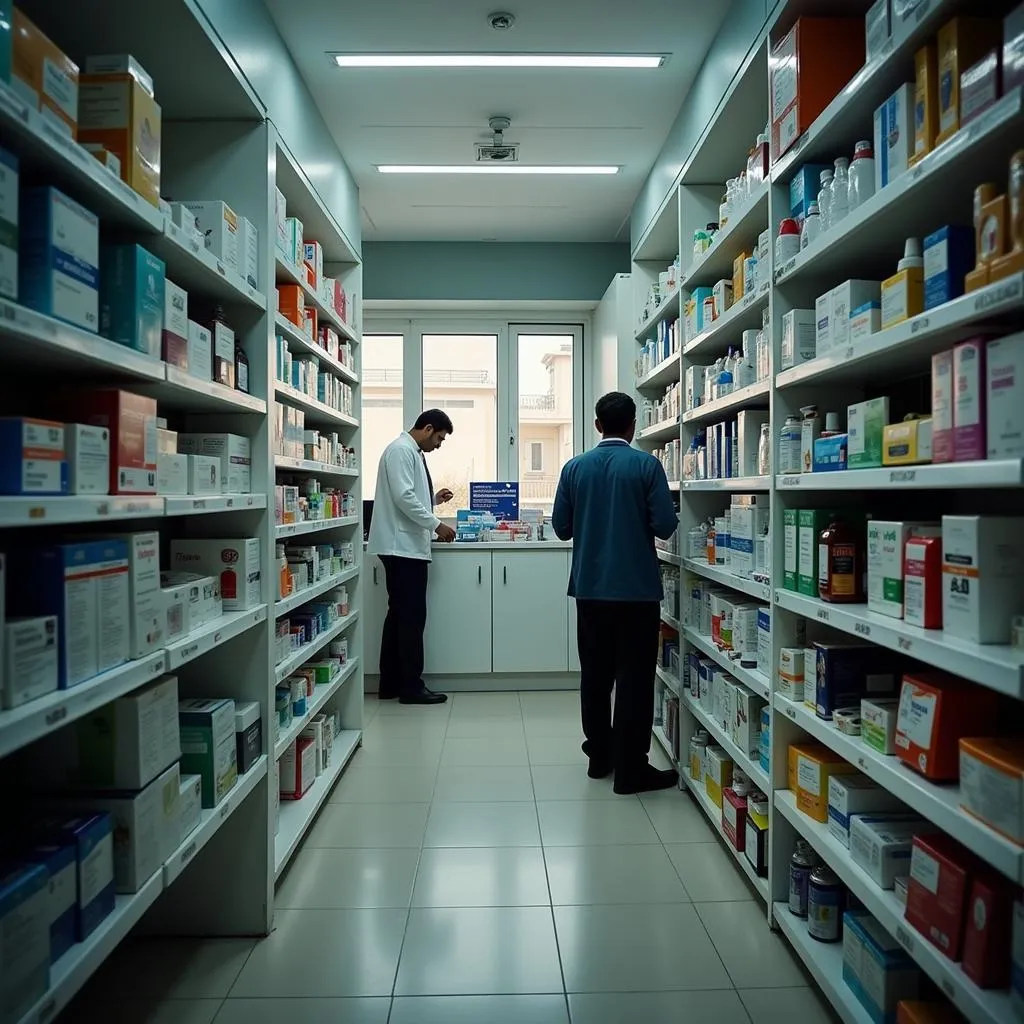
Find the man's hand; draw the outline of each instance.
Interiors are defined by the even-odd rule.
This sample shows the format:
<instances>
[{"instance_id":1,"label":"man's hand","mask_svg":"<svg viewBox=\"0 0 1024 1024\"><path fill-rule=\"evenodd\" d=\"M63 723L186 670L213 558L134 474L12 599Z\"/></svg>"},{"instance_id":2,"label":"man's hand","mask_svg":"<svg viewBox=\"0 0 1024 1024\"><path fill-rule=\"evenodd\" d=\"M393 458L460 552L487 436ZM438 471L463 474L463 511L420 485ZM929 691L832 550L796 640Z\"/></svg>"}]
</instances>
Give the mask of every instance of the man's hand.
<instances>
[{"instance_id":1,"label":"man's hand","mask_svg":"<svg viewBox=\"0 0 1024 1024\"><path fill-rule=\"evenodd\" d=\"M442 543L450 543L454 541L456 536L455 531L444 523L440 523L434 532L437 540Z\"/></svg>"},{"instance_id":2,"label":"man's hand","mask_svg":"<svg viewBox=\"0 0 1024 1024\"><path fill-rule=\"evenodd\" d=\"M445 504L452 500L454 496L452 491L447 488L443 488L434 495L434 502L435 506Z\"/></svg>"}]
</instances>

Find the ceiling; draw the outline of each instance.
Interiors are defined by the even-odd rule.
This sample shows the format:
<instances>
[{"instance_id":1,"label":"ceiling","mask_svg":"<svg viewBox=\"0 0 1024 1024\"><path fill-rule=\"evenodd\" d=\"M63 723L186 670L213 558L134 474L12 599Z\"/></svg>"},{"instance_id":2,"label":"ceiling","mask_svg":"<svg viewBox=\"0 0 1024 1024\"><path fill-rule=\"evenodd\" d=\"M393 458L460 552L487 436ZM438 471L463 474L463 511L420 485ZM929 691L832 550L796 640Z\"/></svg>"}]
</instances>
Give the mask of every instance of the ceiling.
<instances>
[{"instance_id":1,"label":"ceiling","mask_svg":"<svg viewBox=\"0 0 1024 1024\"><path fill-rule=\"evenodd\" d=\"M630 209L730 4L705 0L511 0L490 0L377 0L373 3L338 4L337 0L264 0L360 188L364 240L530 241L628 241ZM327 52L608 52L668 54L668 62L658 70L339 69L327 58ZM605 177L399 176L378 174L377 163L473 163L475 142L489 141L487 118L498 113L513 119L504 141L520 144L520 163L621 165L620 174ZM509 32L493 31L486 16L494 10L511 10L517 21Z\"/></svg>"}]
</instances>

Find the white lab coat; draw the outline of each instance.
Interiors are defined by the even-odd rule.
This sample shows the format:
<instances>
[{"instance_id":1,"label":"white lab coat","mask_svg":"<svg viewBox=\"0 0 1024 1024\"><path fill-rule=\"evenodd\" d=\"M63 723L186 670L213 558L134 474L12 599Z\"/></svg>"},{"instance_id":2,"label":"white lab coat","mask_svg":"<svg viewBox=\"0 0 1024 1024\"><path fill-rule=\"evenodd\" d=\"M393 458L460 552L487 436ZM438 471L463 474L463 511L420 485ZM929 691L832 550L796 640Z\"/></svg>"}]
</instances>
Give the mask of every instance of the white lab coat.
<instances>
[{"instance_id":1,"label":"white lab coat","mask_svg":"<svg viewBox=\"0 0 1024 1024\"><path fill-rule=\"evenodd\" d=\"M379 463L375 496L368 543L368 554L389 555L431 561L431 540L440 521L433 513L433 499L421 450L409 434L404 432L384 449Z\"/></svg>"}]
</instances>

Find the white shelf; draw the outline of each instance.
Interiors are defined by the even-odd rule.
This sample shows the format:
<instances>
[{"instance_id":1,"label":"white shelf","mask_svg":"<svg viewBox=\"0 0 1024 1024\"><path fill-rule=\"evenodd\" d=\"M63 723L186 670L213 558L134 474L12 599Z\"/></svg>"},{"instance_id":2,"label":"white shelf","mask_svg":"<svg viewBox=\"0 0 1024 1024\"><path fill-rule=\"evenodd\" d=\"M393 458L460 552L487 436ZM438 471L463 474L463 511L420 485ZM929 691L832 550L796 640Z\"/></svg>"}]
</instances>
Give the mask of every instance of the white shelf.
<instances>
[{"instance_id":1,"label":"white shelf","mask_svg":"<svg viewBox=\"0 0 1024 1024\"><path fill-rule=\"evenodd\" d=\"M724 492L761 491L768 491L771 486L771 478L766 476L722 478L699 480L688 480L682 482L682 491L687 492L720 491Z\"/></svg>"},{"instance_id":2,"label":"white shelf","mask_svg":"<svg viewBox=\"0 0 1024 1024\"><path fill-rule=\"evenodd\" d=\"M770 389L770 381L766 379L737 390L725 396L701 405L682 414L683 423L698 422L720 418L732 412L758 405L767 406L767 399Z\"/></svg>"},{"instance_id":3,"label":"white shelf","mask_svg":"<svg viewBox=\"0 0 1024 1024\"><path fill-rule=\"evenodd\" d=\"M214 621L194 630L184 637L168 645L166 650L167 670L174 671L218 647L222 644L247 631L267 618L267 604L262 604L252 609L227 612Z\"/></svg>"},{"instance_id":4,"label":"white shelf","mask_svg":"<svg viewBox=\"0 0 1024 1024\"><path fill-rule=\"evenodd\" d=\"M358 566L352 566L342 572L304 588L275 603L275 618L283 616L320 596L352 579L358 575L359 571Z\"/></svg>"},{"instance_id":5,"label":"white shelf","mask_svg":"<svg viewBox=\"0 0 1024 1024\"><path fill-rule=\"evenodd\" d=\"M774 694L774 707L802 729L859 768L865 774L1015 882L1024 882L1024 850L959 808L959 787L933 783L904 766L895 756L880 754L862 742L861 738L840 733L831 722L824 721L804 705Z\"/></svg>"},{"instance_id":6,"label":"white shelf","mask_svg":"<svg viewBox=\"0 0 1024 1024\"><path fill-rule=\"evenodd\" d=\"M170 517L219 513L223 512L266 509L267 505L267 494L225 494L204 497L184 496L168 496L163 499L165 503L165 515Z\"/></svg>"},{"instance_id":7,"label":"white shelf","mask_svg":"<svg viewBox=\"0 0 1024 1024\"><path fill-rule=\"evenodd\" d=\"M872 1019L843 979L843 942L829 943L819 942L810 936L807 930L807 921L791 914L786 902L777 902L771 909L779 928L789 941L805 966L825 995L834 1010L845 1024L872 1024Z\"/></svg>"},{"instance_id":8,"label":"white shelf","mask_svg":"<svg viewBox=\"0 0 1024 1024\"><path fill-rule=\"evenodd\" d=\"M830 384L848 382L861 383L867 378L882 380L892 379L892 374L910 371L927 372L930 357L977 333L979 322L999 319L1020 310L1024 304L1024 272L1012 276L960 297L848 346L837 348L821 356L781 372L776 377L776 388L783 389L827 380Z\"/></svg>"},{"instance_id":9,"label":"white shelf","mask_svg":"<svg viewBox=\"0 0 1024 1024\"><path fill-rule=\"evenodd\" d=\"M1020 487L1024 482L1024 459L990 460L869 469L858 469L835 472L812 473L780 476L776 478L776 490L827 491L858 491L896 488L905 489L933 489L954 490L989 488Z\"/></svg>"},{"instance_id":10,"label":"white shelf","mask_svg":"<svg viewBox=\"0 0 1024 1024\"><path fill-rule=\"evenodd\" d=\"M358 611L352 611L347 615L340 618L328 629L313 640L295 651L275 667L275 685L279 684L340 635L358 619Z\"/></svg>"},{"instance_id":11,"label":"white shelf","mask_svg":"<svg viewBox=\"0 0 1024 1024\"><path fill-rule=\"evenodd\" d=\"M203 411L222 413L233 411L265 415L267 410L267 404L263 399L228 387L212 380L201 379L175 366L167 365L164 383L156 387L144 387L138 390L152 394L156 397L160 406L191 411Z\"/></svg>"},{"instance_id":12,"label":"white shelf","mask_svg":"<svg viewBox=\"0 0 1024 1024\"><path fill-rule=\"evenodd\" d=\"M316 399L281 381L274 381L274 393L280 398L304 410L308 421L321 423L325 422L346 427L353 428L358 426L358 420Z\"/></svg>"},{"instance_id":13,"label":"white shelf","mask_svg":"<svg viewBox=\"0 0 1024 1024\"><path fill-rule=\"evenodd\" d=\"M291 350L317 358L321 365L339 377L354 385L360 383L357 374L350 368L332 356L323 348L308 337L294 324L277 311L275 315L275 328L291 345Z\"/></svg>"},{"instance_id":14,"label":"white shelf","mask_svg":"<svg viewBox=\"0 0 1024 1024\"><path fill-rule=\"evenodd\" d=\"M349 478L355 478L359 476L359 469L328 464L309 460L293 458L278 454L274 454L274 464L276 469L303 472L322 475Z\"/></svg>"},{"instance_id":15,"label":"white shelf","mask_svg":"<svg viewBox=\"0 0 1024 1024\"><path fill-rule=\"evenodd\" d=\"M744 854L734 848L725 833L721 821L722 811L712 800L706 791L703 781L697 781L690 778L687 768L684 764L680 769L680 776L698 804L720 836L725 847L736 861L751 884L766 904L768 899L768 881L766 877L759 876Z\"/></svg>"},{"instance_id":16,"label":"white shelf","mask_svg":"<svg viewBox=\"0 0 1024 1024\"><path fill-rule=\"evenodd\" d=\"M766 602L771 602L771 589L769 585L755 580L739 576L726 569L711 565L705 560L683 558L677 563L687 570L702 577L714 581L739 592Z\"/></svg>"},{"instance_id":17,"label":"white shelf","mask_svg":"<svg viewBox=\"0 0 1024 1024\"><path fill-rule=\"evenodd\" d=\"M766 286L755 292L751 292L735 303L721 316L683 346L683 355L689 357L699 354L702 360L713 361L716 353L730 346L739 347L743 331L758 329L762 326L763 312L768 304L770 289Z\"/></svg>"},{"instance_id":18,"label":"white shelf","mask_svg":"<svg viewBox=\"0 0 1024 1024\"><path fill-rule=\"evenodd\" d=\"M683 287L689 292L700 286L712 287L719 279L733 279L734 261L741 251L754 251L759 236L768 226L768 199L770 184L766 180L745 205L740 213L728 222L727 226L716 234L712 246L682 274Z\"/></svg>"},{"instance_id":19,"label":"white shelf","mask_svg":"<svg viewBox=\"0 0 1024 1024\"><path fill-rule=\"evenodd\" d=\"M756 669L745 668L741 666L738 659L732 659L724 652L719 650L709 637L702 636L690 627L683 627L682 635L688 642L717 663L751 691L770 702L770 684L768 678L761 672Z\"/></svg>"},{"instance_id":20,"label":"white shelf","mask_svg":"<svg viewBox=\"0 0 1024 1024\"><path fill-rule=\"evenodd\" d=\"M659 665L656 668L656 675L663 683L676 696L681 698L683 691L682 685L679 679L663 666Z\"/></svg>"},{"instance_id":21,"label":"white shelf","mask_svg":"<svg viewBox=\"0 0 1024 1024\"><path fill-rule=\"evenodd\" d=\"M654 725L652 729L652 734L662 748L667 757L673 766L677 768L677 763L669 740L662 726Z\"/></svg>"},{"instance_id":22,"label":"white shelf","mask_svg":"<svg viewBox=\"0 0 1024 1024\"><path fill-rule=\"evenodd\" d=\"M340 335L354 343L359 343L359 336L353 328L342 320L333 308L329 307L309 285L302 271L286 262L279 253L275 253L276 267L276 275L278 283L298 284L303 291L306 299L305 305L317 309L319 323L325 323L335 329Z\"/></svg>"},{"instance_id":23,"label":"white shelf","mask_svg":"<svg viewBox=\"0 0 1024 1024\"><path fill-rule=\"evenodd\" d=\"M766 794L771 791L770 782L767 775L758 762L742 751L735 742L700 704L688 695L684 700L685 707L708 731L732 758L734 762L762 793Z\"/></svg>"},{"instance_id":24,"label":"white shelf","mask_svg":"<svg viewBox=\"0 0 1024 1024\"><path fill-rule=\"evenodd\" d=\"M159 517L164 514L164 498L140 495L136 496L94 496L0 497L0 528L23 526L64 525Z\"/></svg>"},{"instance_id":25,"label":"white shelf","mask_svg":"<svg viewBox=\"0 0 1024 1024\"><path fill-rule=\"evenodd\" d=\"M681 566L683 560L679 555L656 548L656 552L658 560L676 566Z\"/></svg>"},{"instance_id":26,"label":"white shelf","mask_svg":"<svg viewBox=\"0 0 1024 1024\"><path fill-rule=\"evenodd\" d=\"M358 659L351 659L330 682L316 687L313 698L307 698L308 706L305 714L293 722L275 744L274 759L279 760L289 746L301 733L326 704L354 674L358 664Z\"/></svg>"},{"instance_id":27,"label":"white shelf","mask_svg":"<svg viewBox=\"0 0 1024 1024\"><path fill-rule=\"evenodd\" d=\"M361 732L357 730L345 730L334 737L331 763L299 801L280 801L280 826L275 841L275 879L279 879L298 847L303 837L361 742Z\"/></svg>"},{"instance_id":28,"label":"white shelf","mask_svg":"<svg viewBox=\"0 0 1024 1024\"><path fill-rule=\"evenodd\" d=\"M53 731L78 719L109 702L144 685L162 674L166 667L166 652L160 650L142 659L128 662L92 678L70 689L56 691L12 710L0 710L0 758L5 756Z\"/></svg>"},{"instance_id":29,"label":"white shelf","mask_svg":"<svg viewBox=\"0 0 1024 1024\"><path fill-rule=\"evenodd\" d=\"M674 417L645 428L638 432L636 436L636 441L653 442L673 439L679 436L680 426L679 417Z\"/></svg>"},{"instance_id":30,"label":"white shelf","mask_svg":"<svg viewBox=\"0 0 1024 1024\"><path fill-rule=\"evenodd\" d=\"M648 335L659 323L674 316L678 319L680 311L679 302L680 293L678 287L664 298L651 316L635 333L635 340L639 342L644 341Z\"/></svg>"},{"instance_id":31,"label":"white shelf","mask_svg":"<svg viewBox=\"0 0 1024 1024\"><path fill-rule=\"evenodd\" d=\"M681 626L679 621L662 610L660 614L661 620L664 623L674 629L678 632L680 630Z\"/></svg>"},{"instance_id":32,"label":"white shelf","mask_svg":"<svg viewBox=\"0 0 1024 1024\"><path fill-rule=\"evenodd\" d=\"M299 523L275 525L275 538L280 539L329 531L337 528L354 526L358 524L359 520L358 516L346 516L320 520L310 520Z\"/></svg>"},{"instance_id":33,"label":"white shelf","mask_svg":"<svg viewBox=\"0 0 1024 1024\"><path fill-rule=\"evenodd\" d=\"M831 604L786 590L775 589L775 602L777 606L891 650L900 652L927 664L962 677L1019 700L1024 699L1024 653L1007 645L981 645L946 636L944 630L928 630L908 625L901 620L868 611L866 605Z\"/></svg>"},{"instance_id":34,"label":"white shelf","mask_svg":"<svg viewBox=\"0 0 1024 1024\"><path fill-rule=\"evenodd\" d=\"M637 390L656 389L664 390L668 386L681 380L681 369L680 352L677 350L642 377L635 382Z\"/></svg>"},{"instance_id":35,"label":"white shelf","mask_svg":"<svg viewBox=\"0 0 1024 1024\"><path fill-rule=\"evenodd\" d=\"M247 772L239 776L231 791L223 798L217 807L202 810L199 824L179 846L163 866L163 883L165 887L170 886L188 866L197 854L206 846L221 827L268 773L268 758L265 754L256 760Z\"/></svg>"},{"instance_id":36,"label":"white shelf","mask_svg":"<svg viewBox=\"0 0 1024 1024\"><path fill-rule=\"evenodd\" d=\"M832 835L828 825L813 820L798 810L795 796L790 790L777 790L774 795L775 806L837 874L850 891L942 990L962 1013L974 1024L1001 1024L1012 1019L1010 999L1007 990L984 990L977 987L964 973L960 965L944 955L904 919L904 909L892 890L882 890L853 860L848 849Z\"/></svg>"}]
</instances>

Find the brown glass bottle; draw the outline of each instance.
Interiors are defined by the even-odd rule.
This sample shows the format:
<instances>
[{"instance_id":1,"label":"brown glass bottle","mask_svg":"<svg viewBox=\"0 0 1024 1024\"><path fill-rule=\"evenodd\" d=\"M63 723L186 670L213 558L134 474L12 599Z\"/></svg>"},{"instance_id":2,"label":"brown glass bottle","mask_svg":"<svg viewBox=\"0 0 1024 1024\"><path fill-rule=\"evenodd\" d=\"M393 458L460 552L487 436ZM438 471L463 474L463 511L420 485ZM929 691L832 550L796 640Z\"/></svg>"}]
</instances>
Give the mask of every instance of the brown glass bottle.
<instances>
[{"instance_id":1,"label":"brown glass bottle","mask_svg":"<svg viewBox=\"0 0 1024 1024\"><path fill-rule=\"evenodd\" d=\"M820 599L833 603L855 603L863 601L862 587L863 569L863 544L856 529L841 518L834 516L819 536L818 585Z\"/></svg>"}]
</instances>

